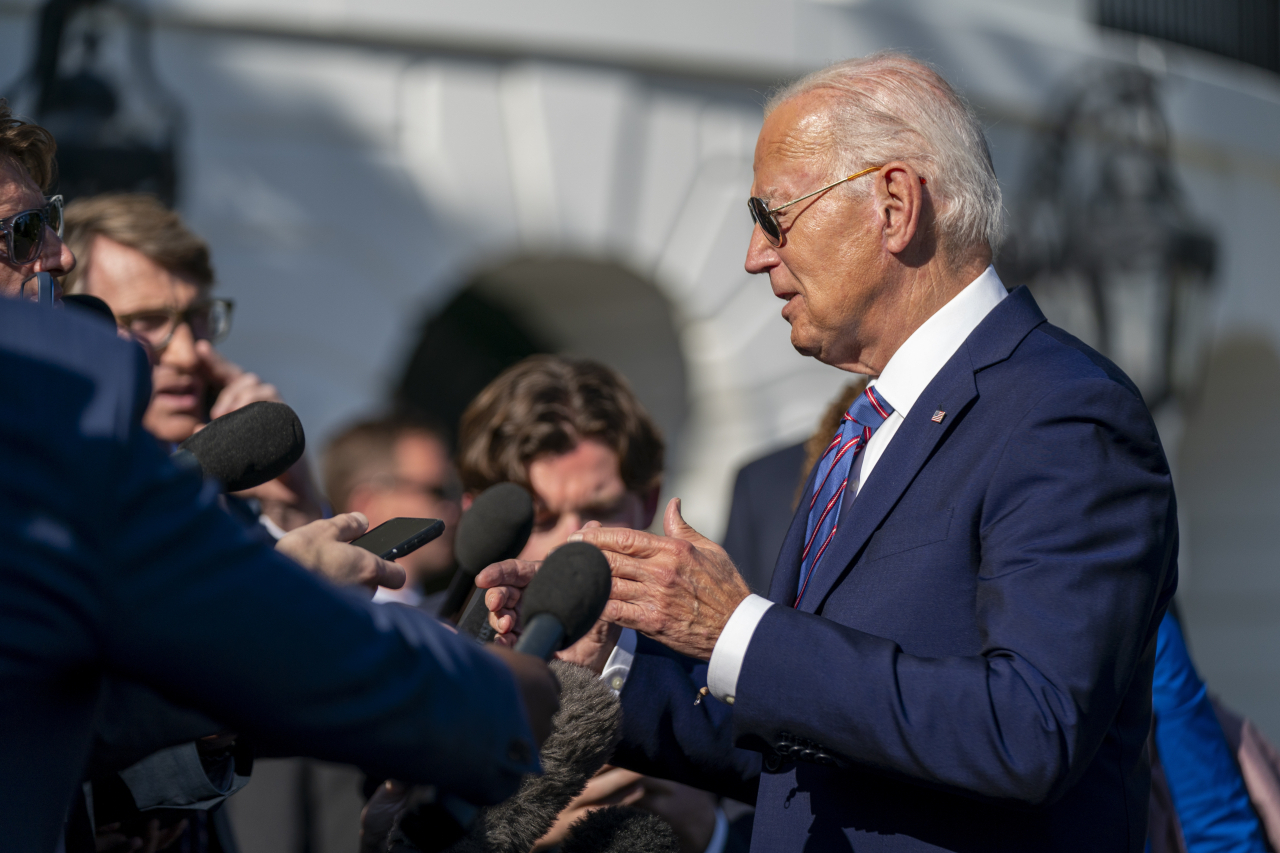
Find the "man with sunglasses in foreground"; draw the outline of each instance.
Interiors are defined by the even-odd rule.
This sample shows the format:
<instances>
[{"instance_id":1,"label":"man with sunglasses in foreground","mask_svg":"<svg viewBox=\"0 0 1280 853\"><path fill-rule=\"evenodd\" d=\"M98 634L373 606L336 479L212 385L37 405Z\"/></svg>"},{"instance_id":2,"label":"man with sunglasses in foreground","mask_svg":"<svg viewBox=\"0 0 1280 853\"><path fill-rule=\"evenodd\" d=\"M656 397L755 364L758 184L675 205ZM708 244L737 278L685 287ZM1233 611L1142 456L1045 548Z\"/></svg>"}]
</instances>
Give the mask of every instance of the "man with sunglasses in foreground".
<instances>
[{"instance_id":1,"label":"man with sunglasses in foreground","mask_svg":"<svg viewBox=\"0 0 1280 853\"><path fill-rule=\"evenodd\" d=\"M253 537L219 507L215 487L173 464L140 422L150 398L150 366L140 346L121 340L96 318L22 300L37 272L64 274L75 266L41 193L52 177L54 142L46 130L14 118L0 101L0 229L30 221L31 210L44 218L31 246L5 237L0 266L0 355L0 730L0 835L5 850L47 852L58 847L72 797L79 788L104 675L134 679L281 750L362 765L384 776L437 785L477 804L500 801L514 792L522 774L537 769L536 738L548 734L559 688L544 662L500 649L490 654L409 607L376 607L331 585ZM367 579L404 573L347 541L364 531L363 519L353 514L318 522L288 550L315 571Z\"/></svg>"},{"instance_id":2,"label":"man with sunglasses in foreground","mask_svg":"<svg viewBox=\"0 0 1280 853\"><path fill-rule=\"evenodd\" d=\"M153 398L143 419L144 426L162 441L176 445L209 421L256 401L280 401L277 388L225 359L214 347L230 333L233 307L231 300L212 297L215 280L207 243L187 228L180 216L151 195L109 194L72 201L65 210L65 240L78 262L61 282L67 294L84 293L102 298L113 311L120 326L148 349L153 360ZM262 502L263 519L278 535L322 516L322 500L310 474L309 459L305 455L283 476L242 495Z\"/></svg>"},{"instance_id":3,"label":"man with sunglasses in foreground","mask_svg":"<svg viewBox=\"0 0 1280 853\"><path fill-rule=\"evenodd\" d=\"M881 54L815 72L770 100L755 152L747 271L767 275L799 353L873 379L852 405L807 482L766 596L753 595L723 550L687 526L674 499L664 515L665 534L590 528L572 536L606 550L615 576L605 617L708 664L705 695L667 653L637 645L622 692L625 733L615 763L707 788L741 785L743 748L762 754L752 849L780 853L822 850L1141 853L1146 836L1152 677L1157 628L1176 585L1177 519L1169 470L1153 423L1136 387L1109 361L1047 322L1025 287L1007 294L991 263L1001 224L1001 196L980 125L972 111L935 71L900 54ZM498 631L511 631L528 571L501 563L478 576Z\"/></svg>"}]
</instances>

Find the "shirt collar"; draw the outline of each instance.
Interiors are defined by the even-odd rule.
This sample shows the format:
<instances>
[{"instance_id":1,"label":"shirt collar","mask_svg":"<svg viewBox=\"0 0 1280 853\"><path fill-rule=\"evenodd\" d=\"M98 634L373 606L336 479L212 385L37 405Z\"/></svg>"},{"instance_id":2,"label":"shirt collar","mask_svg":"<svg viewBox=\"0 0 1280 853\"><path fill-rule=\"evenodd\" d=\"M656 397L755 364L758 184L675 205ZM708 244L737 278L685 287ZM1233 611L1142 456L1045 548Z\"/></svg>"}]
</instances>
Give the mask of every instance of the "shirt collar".
<instances>
[{"instance_id":1,"label":"shirt collar","mask_svg":"<svg viewBox=\"0 0 1280 853\"><path fill-rule=\"evenodd\" d=\"M987 314L1008 295L993 266L989 265L984 272L917 328L891 357L879 377L870 382L896 412L904 418L919 396Z\"/></svg>"}]
</instances>

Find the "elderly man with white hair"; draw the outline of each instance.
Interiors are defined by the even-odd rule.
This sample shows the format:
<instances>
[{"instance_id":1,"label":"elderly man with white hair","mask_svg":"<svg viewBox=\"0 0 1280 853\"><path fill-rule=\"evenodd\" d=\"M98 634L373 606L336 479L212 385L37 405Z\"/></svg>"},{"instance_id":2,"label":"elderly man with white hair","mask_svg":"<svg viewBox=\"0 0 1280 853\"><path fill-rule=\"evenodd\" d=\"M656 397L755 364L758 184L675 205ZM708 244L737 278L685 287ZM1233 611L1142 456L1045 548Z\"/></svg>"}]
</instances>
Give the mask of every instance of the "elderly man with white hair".
<instances>
[{"instance_id":1,"label":"elderly man with white hair","mask_svg":"<svg viewBox=\"0 0 1280 853\"><path fill-rule=\"evenodd\" d=\"M795 83L770 101L755 152L747 271L767 275L799 353L872 378L810 476L776 567L768 598L752 595L724 551L684 523L677 499L666 508L664 536L618 529L585 529L575 536L607 551L615 575L605 619L644 636L623 635L608 667L630 661L622 689L626 731L614 763L756 801L754 851L1142 851L1145 839L1152 670L1157 627L1176 586L1177 515L1167 460L1139 391L1113 364L1046 320L1025 288L1008 293L990 263L1000 234L1001 196L980 124L968 106L935 71L901 54L881 54L832 66ZM498 631L511 631L532 565L498 564L480 577ZM569 652L586 661L618 632L600 631Z\"/></svg>"}]
</instances>

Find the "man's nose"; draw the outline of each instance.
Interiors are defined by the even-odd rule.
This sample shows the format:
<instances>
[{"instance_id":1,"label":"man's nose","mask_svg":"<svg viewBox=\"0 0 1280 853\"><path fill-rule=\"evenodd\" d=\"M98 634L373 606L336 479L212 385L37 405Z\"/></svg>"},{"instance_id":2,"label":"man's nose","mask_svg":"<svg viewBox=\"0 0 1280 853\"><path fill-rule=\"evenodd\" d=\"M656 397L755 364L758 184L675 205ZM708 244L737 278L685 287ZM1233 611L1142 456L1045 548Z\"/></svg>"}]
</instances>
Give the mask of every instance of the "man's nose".
<instances>
[{"instance_id":1,"label":"man's nose","mask_svg":"<svg viewBox=\"0 0 1280 853\"><path fill-rule=\"evenodd\" d=\"M756 224L753 228L745 260L744 267L747 272L753 274L764 273L781 262L776 248L769 242L760 226Z\"/></svg>"},{"instance_id":2,"label":"man's nose","mask_svg":"<svg viewBox=\"0 0 1280 853\"><path fill-rule=\"evenodd\" d=\"M189 323L179 320L171 339L161 354L160 362L165 365L181 369L188 372L194 372L200 364L200 358L195 347L196 340Z\"/></svg>"},{"instance_id":3,"label":"man's nose","mask_svg":"<svg viewBox=\"0 0 1280 853\"><path fill-rule=\"evenodd\" d=\"M46 226L46 232L45 239L38 257L33 267L36 272L46 272L58 277L65 276L73 270L76 264L76 259L71 251L53 229Z\"/></svg>"}]
</instances>

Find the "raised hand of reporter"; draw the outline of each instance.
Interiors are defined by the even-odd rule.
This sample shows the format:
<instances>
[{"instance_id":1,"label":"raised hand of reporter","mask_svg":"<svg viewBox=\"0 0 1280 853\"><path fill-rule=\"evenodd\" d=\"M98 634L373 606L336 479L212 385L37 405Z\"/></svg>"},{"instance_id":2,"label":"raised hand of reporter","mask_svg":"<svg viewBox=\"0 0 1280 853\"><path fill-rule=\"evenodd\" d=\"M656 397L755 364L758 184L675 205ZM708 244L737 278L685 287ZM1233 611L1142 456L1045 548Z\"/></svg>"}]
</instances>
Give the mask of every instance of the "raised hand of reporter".
<instances>
[{"instance_id":1,"label":"raised hand of reporter","mask_svg":"<svg viewBox=\"0 0 1280 853\"><path fill-rule=\"evenodd\" d=\"M401 566L383 559L364 549L347 544L367 531L369 521L362 513L352 512L312 522L292 531L276 542L276 549L304 567L341 586L359 585L368 589L371 596L379 585L396 590L406 582L406 572Z\"/></svg>"},{"instance_id":2,"label":"raised hand of reporter","mask_svg":"<svg viewBox=\"0 0 1280 853\"><path fill-rule=\"evenodd\" d=\"M237 493L242 496L256 499L261 503L263 512L284 530L292 530L323 515L323 500L311 474L306 455L279 477L252 489ZM209 341L197 341L195 345L201 368L211 387L220 389L210 407L209 418L214 419L258 401L282 402L278 389L255 374L244 370L217 352Z\"/></svg>"},{"instance_id":3,"label":"raised hand of reporter","mask_svg":"<svg viewBox=\"0 0 1280 853\"><path fill-rule=\"evenodd\" d=\"M586 528L570 537L570 541L585 541L603 550L613 571L612 592L602 618L636 630L676 651L701 660L708 660L724 627L738 605L750 594L750 589L722 547L698 533L682 519L679 498L671 499L664 515L664 536L621 528Z\"/></svg>"},{"instance_id":4,"label":"raised hand of reporter","mask_svg":"<svg viewBox=\"0 0 1280 853\"><path fill-rule=\"evenodd\" d=\"M507 646L513 646L518 638L519 607L523 592L539 569L541 562L511 559L488 566L477 575L476 586L485 591L485 605L490 610L489 623L497 632L496 643ZM600 674L619 638L621 627L600 619L593 628L576 643L556 653L556 658L588 668ZM600 525L593 522L588 527Z\"/></svg>"},{"instance_id":5,"label":"raised hand of reporter","mask_svg":"<svg viewBox=\"0 0 1280 853\"><path fill-rule=\"evenodd\" d=\"M531 728L538 746L542 746L552 732L552 718L559 709L560 683L545 661L536 657L516 652L502 645L491 644L486 648L502 660L512 674L520 691Z\"/></svg>"}]
</instances>

